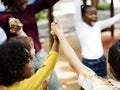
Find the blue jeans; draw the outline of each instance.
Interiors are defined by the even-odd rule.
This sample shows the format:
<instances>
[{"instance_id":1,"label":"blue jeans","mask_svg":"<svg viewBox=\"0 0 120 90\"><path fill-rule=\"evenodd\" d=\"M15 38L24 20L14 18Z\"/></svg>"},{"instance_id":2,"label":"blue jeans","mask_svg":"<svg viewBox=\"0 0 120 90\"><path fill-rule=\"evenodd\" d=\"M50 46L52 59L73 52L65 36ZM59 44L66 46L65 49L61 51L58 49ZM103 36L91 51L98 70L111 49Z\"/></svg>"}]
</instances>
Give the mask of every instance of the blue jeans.
<instances>
[{"instance_id":1,"label":"blue jeans","mask_svg":"<svg viewBox=\"0 0 120 90\"><path fill-rule=\"evenodd\" d=\"M103 56L97 59L91 59L93 60L89 59L82 58L82 63L93 70L97 75L103 77L107 76L107 72L106 59L105 55L103 55Z\"/></svg>"},{"instance_id":2,"label":"blue jeans","mask_svg":"<svg viewBox=\"0 0 120 90\"><path fill-rule=\"evenodd\" d=\"M36 70L40 68L42 66L45 61L48 54L46 53L44 49L41 49L40 52L36 53L36 54L33 61L33 73L37 71ZM48 83L48 86L49 90L63 90L62 86L56 74L55 70L54 69L51 75L50 74L50 79Z\"/></svg>"}]
</instances>

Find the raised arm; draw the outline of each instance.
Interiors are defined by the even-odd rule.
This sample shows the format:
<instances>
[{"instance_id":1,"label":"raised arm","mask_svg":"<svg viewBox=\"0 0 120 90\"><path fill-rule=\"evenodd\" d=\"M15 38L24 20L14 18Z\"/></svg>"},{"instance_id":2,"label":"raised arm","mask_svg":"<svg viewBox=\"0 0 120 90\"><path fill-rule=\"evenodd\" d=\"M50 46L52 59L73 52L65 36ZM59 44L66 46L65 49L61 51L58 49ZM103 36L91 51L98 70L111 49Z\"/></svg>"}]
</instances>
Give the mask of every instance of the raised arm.
<instances>
[{"instance_id":1,"label":"raised arm","mask_svg":"<svg viewBox=\"0 0 120 90\"><path fill-rule=\"evenodd\" d=\"M56 35L58 38L60 42L60 44L65 56L68 58L70 64L79 75L78 83L86 90L116 90L112 88L116 88L113 86L111 86L111 84L107 79L103 79L99 77L90 69L82 64L80 60L73 49L72 48L65 37L63 32L62 29L61 23L57 20L55 20L51 25L52 30Z\"/></svg>"},{"instance_id":2,"label":"raised arm","mask_svg":"<svg viewBox=\"0 0 120 90\"><path fill-rule=\"evenodd\" d=\"M50 8L56 3L60 0L37 0L36 2L30 5L31 6L33 6L35 13L37 13L41 11L42 10Z\"/></svg>"},{"instance_id":3,"label":"raised arm","mask_svg":"<svg viewBox=\"0 0 120 90\"><path fill-rule=\"evenodd\" d=\"M52 31L56 34L58 38L62 49L65 55L69 60L70 65L73 67L78 74L80 73L81 63L81 62L76 54L67 41L62 30L62 28L61 24L58 20L54 22L51 24Z\"/></svg>"},{"instance_id":4,"label":"raised arm","mask_svg":"<svg viewBox=\"0 0 120 90\"><path fill-rule=\"evenodd\" d=\"M19 19L13 18L9 18L9 19L10 32L13 34L15 34L19 36L27 36L27 35L23 30L23 25L20 21Z\"/></svg>"},{"instance_id":5,"label":"raised arm","mask_svg":"<svg viewBox=\"0 0 120 90\"><path fill-rule=\"evenodd\" d=\"M79 27L77 26L80 25L80 24L82 20L81 11L81 4L82 6L81 0L74 0L75 10L74 16L74 20L75 28Z\"/></svg>"},{"instance_id":6,"label":"raised arm","mask_svg":"<svg viewBox=\"0 0 120 90\"><path fill-rule=\"evenodd\" d=\"M105 28L109 27L119 21L120 21L120 14L118 14L108 19L99 21L101 30L105 29Z\"/></svg>"}]
</instances>

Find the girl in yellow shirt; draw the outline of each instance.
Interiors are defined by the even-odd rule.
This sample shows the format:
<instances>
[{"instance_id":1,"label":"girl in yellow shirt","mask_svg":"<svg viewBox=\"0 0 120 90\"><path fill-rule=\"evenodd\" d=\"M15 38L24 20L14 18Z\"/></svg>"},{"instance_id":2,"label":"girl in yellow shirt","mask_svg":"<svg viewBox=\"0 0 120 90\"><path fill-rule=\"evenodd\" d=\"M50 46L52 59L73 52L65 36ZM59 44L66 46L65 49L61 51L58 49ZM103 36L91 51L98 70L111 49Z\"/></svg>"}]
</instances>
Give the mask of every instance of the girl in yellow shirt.
<instances>
[{"instance_id":1,"label":"girl in yellow shirt","mask_svg":"<svg viewBox=\"0 0 120 90\"><path fill-rule=\"evenodd\" d=\"M41 68L33 75L32 74L32 59L34 55L35 52L33 43L31 42L30 46L28 46L23 43L16 40L11 41L7 42L4 44L0 46L0 61L1 59L0 66L0 82L1 88L3 85L4 90L43 90L42 85L42 84L51 73L54 68L55 65L57 61L58 55L59 42L55 35L53 35L53 39L54 39L53 45L50 52L49 53L48 57L47 57L45 62ZM15 36L14 38L16 38Z\"/></svg>"}]
</instances>

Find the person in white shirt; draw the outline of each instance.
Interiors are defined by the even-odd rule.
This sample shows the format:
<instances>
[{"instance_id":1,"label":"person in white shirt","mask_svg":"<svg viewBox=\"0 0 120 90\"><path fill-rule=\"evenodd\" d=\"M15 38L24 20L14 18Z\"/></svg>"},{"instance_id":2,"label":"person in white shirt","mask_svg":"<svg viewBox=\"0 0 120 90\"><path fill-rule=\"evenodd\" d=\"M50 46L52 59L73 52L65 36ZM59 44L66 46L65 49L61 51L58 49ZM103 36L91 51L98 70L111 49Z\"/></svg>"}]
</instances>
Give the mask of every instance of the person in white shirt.
<instances>
[{"instance_id":1,"label":"person in white shirt","mask_svg":"<svg viewBox=\"0 0 120 90\"><path fill-rule=\"evenodd\" d=\"M81 87L85 89L83 90L120 90L120 63L119 65L120 61L120 40L118 41L114 44L113 45L110 49L109 52L109 59L108 61L110 69L109 67L108 71L109 69L114 78L112 79L106 79L99 76L91 69L84 65L79 58L68 42L64 35L61 23L60 22L58 19L56 19L52 22L51 27L52 32L51 30L51 32L55 34L58 38L60 43L61 49L62 49L64 54L68 59L69 63L76 72L78 75L78 82L80 86L83 86Z\"/></svg>"},{"instance_id":2,"label":"person in white shirt","mask_svg":"<svg viewBox=\"0 0 120 90\"><path fill-rule=\"evenodd\" d=\"M110 48L108 54L108 69L111 74L110 77L111 78L113 79L109 79L112 83L113 81L115 85L120 87L120 63L119 65L120 61L120 40L116 41ZM115 80L116 80L116 81L115 82ZM118 82L119 82L119 83L118 84Z\"/></svg>"},{"instance_id":3,"label":"person in white shirt","mask_svg":"<svg viewBox=\"0 0 120 90\"><path fill-rule=\"evenodd\" d=\"M7 39L6 33L4 31L0 26L0 45L4 43Z\"/></svg>"},{"instance_id":4,"label":"person in white shirt","mask_svg":"<svg viewBox=\"0 0 120 90\"><path fill-rule=\"evenodd\" d=\"M97 21L97 12L96 8L90 5L81 5L83 4L79 1L81 0L74 0L75 5L75 9L74 20L76 33L80 42L81 47L82 51L82 60L83 64L87 66L97 73L97 75L102 77L107 78L107 72L106 61L106 57L104 53L104 50L102 45L101 36L101 31L106 28L110 26L119 21L120 21L120 14L116 15L115 16L105 20Z\"/></svg>"}]
</instances>

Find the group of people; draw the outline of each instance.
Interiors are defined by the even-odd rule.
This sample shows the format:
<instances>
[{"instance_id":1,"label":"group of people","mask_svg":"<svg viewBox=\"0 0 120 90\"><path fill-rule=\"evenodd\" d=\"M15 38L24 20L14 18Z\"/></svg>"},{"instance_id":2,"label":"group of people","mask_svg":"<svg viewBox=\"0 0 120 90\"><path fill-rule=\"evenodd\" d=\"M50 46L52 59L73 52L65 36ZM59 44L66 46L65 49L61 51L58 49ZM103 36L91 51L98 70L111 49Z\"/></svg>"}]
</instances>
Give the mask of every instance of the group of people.
<instances>
[{"instance_id":1,"label":"group of people","mask_svg":"<svg viewBox=\"0 0 120 90\"><path fill-rule=\"evenodd\" d=\"M36 2L28 5L28 0L1 0L5 7L7 7L5 11L0 12L0 27L3 27L0 30L0 61L1 59L0 66L0 90L57 90L64 90L58 78L54 69L59 53L59 45L60 43L65 56L67 57L70 64L78 75L78 82L81 87L85 90L120 90L120 75L119 71L120 67L119 63L120 61L120 40L113 44L109 51L108 57L108 61L106 61L106 55L105 57L101 39L101 31L107 27L119 21L120 21L120 14L106 20L101 21L97 21L97 12L96 8L90 5L84 5L78 0L74 0L75 6L75 16L74 14L75 26L76 31L82 50L82 63L76 54L67 41L64 35L61 22L56 18L51 24L51 33L53 37L53 44L48 55L41 46L41 44L39 40L39 36L38 32L37 23L35 16L35 14L43 10L51 7L60 0L36 0ZM110 79L107 73L107 62L108 62L109 69L114 78Z\"/></svg>"},{"instance_id":2,"label":"group of people","mask_svg":"<svg viewBox=\"0 0 120 90\"><path fill-rule=\"evenodd\" d=\"M15 18L20 20L20 21L23 25L23 29L27 36L29 36L33 39L35 51L35 56L33 57L34 61L33 59L33 66L32 71L33 75L41 66L42 68L42 66L44 62L47 57L48 54L45 51L41 46L41 44L39 40L39 36L38 32L37 23L35 16L35 14L36 14L42 10L52 7L57 1L58 3L58 0L36 0L35 3L29 4L28 5L28 0L1 0L1 1L6 8L3 12L0 12L0 25L4 31L7 37L6 41L12 37L17 35L15 34L17 33L13 32L11 33L10 31L9 18ZM62 86L57 76L55 71L53 69L53 71L49 78L45 80L49 83L47 83L49 88L49 90L63 90ZM16 29L20 29L16 26L17 27L12 27L10 28Z\"/></svg>"}]
</instances>

